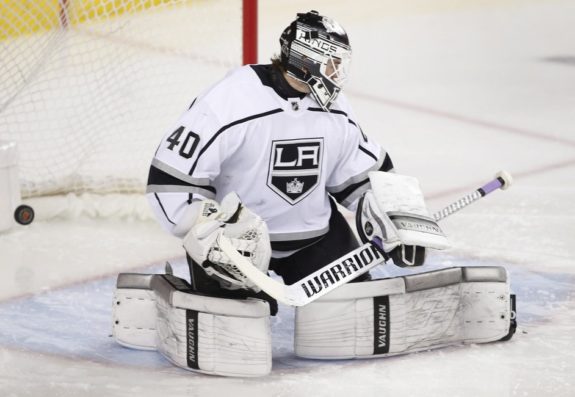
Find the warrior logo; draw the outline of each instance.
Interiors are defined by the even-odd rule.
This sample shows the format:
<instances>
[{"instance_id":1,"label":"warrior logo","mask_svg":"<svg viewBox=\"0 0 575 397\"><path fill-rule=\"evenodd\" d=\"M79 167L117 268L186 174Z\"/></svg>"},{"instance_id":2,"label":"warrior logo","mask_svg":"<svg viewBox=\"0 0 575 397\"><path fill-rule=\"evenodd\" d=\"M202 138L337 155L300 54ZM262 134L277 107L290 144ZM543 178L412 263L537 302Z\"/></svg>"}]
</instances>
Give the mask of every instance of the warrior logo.
<instances>
[{"instance_id":1,"label":"warrior logo","mask_svg":"<svg viewBox=\"0 0 575 397\"><path fill-rule=\"evenodd\" d=\"M289 203L293 205L300 201L312 192L319 183L321 172L321 167L323 144L323 138L316 138L312 139L284 140L272 142L270 157L270 163L267 184L272 190Z\"/></svg>"}]
</instances>

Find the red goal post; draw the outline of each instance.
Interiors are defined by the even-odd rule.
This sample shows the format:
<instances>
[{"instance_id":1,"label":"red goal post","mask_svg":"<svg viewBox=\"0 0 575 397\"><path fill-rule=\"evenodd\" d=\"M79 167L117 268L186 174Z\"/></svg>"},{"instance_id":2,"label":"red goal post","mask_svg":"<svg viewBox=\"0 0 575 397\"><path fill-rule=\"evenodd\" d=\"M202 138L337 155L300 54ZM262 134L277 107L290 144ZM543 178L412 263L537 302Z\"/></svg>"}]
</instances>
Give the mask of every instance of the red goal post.
<instances>
[{"instance_id":1,"label":"red goal post","mask_svg":"<svg viewBox=\"0 0 575 397\"><path fill-rule=\"evenodd\" d=\"M41 196L76 194L140 194L144 193L148 167L159 139L201 91L225 75L231 67L257 62L258 0L37 0L30 2L3 0L0 5L0 141L15 142L18 148L21 186L23 199Z\"/></svg>"},{"instance_id":2,"label":"red goal post","mask_svg":"<svg viewBox=\"0 0 575 397\"><path fill-rule=\"evenodd\" d=\"M258 51L257 41L258 35L258 0L243 0L243 64L253 64L257 63Z\"/></svg>"}]
</instances>

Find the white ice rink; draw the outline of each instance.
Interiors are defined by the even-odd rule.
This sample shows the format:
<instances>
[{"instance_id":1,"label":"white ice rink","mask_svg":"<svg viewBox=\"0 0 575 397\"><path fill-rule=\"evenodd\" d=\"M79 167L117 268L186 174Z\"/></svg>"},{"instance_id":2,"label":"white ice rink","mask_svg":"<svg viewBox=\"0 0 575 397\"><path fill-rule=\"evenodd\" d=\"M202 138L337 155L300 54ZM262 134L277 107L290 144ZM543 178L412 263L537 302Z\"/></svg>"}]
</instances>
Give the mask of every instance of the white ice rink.
<instances>
[{"instance_id":1,"label":"white ice rink","mask_svg":"<svg viewBox=\"0 0 575 397\"><path fill-rule=\"evenodd\" d=\"M34 223L0 235L0 397L41 396L45 397L92 396L120 397L177 396L355 396L575 396L575 0L518 0L346 1L260 0L260 62L265 62L277 49L279 34L298 12L316 9L335 18L347 28L355 53L347 92L365 132L378 140L390 153L399 172L418 177L432 212L484 184L503 168L516 178L510 190L496 192L442 222L454 248L431 255L421 271L451 266L482 265L506 266L517 298L518 332L509 342L455 347L390 358L330 362L299 359L293 353L293 310L283 305L273 321L273 371L267 378L237 379L199 375L176 368L154 352L133 351L120 347L110 338L112 293L117 272L160 272L166 259L174 263L177 274L186 275L179 241L166 235L154 221L83 218ZM390 264L377 270L380 275L398 274L398 269Z\"/></svg>"}]
</instances>

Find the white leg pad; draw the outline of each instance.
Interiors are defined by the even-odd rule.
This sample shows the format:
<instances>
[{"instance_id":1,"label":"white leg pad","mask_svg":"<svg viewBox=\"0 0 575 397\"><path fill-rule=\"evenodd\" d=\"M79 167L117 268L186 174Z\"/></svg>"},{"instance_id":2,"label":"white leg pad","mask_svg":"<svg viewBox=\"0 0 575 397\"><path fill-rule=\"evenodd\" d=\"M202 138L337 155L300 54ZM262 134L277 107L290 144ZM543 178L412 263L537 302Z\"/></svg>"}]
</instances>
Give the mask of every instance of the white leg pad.
<instances>
[{"instance_id":1,"label":"white leg pad","mask_svg":"<svg viewBox=\"0 0 575 397\"><path fill-rule=\"evenodd\" d=\"M135 274L123 273L118 276L113 312L113 336L118 343L129 348L149 350L157 350L172 363L187 370L222 376L260 376L269 374L272 365L270 315L268 302L257 299L240 300L209 297L195 294L184 280L167 275Z\"/></svg>"},{"instance_id":2,"label":"white leg pad","mask_svg":"<svg viewBox=\"0 0 575 397\"><path fill-rule=\"evenodd\" d=\"M506 336L510 330L511 312L510 292L505 269L501 267L468 267L464 268L453 268L402 277L347 284L311 303L296 309L295 340L295 351L297 356L323 359L364 358L399 354L464 343L484 343L498 340Z\"/></svg>"},{"instance_id":3,"label":"white leg pad","mask_svg":"<svg viewBox=\"0 0 575 397\"><path fill-rule=\"evenodd\" d=\"M257 299L240 300L209 297L181 291L177 278L168 276L155 276L152 280L152 287L156 293L157 301L157 338L156 343L160 352L174 364L185 369L214 375L233 376L262 376L270 373L272 363L270 317L269 306L267 302Z\"/></svg>"},{"instance_id":4,"label":"white leg pad","mask_svg":"<svg viewBox=\"0 0 575 397\"><path fill-rule=\"evenodd\" d=\"M112 312L113 320L113 336L117 343L130 348L146 350L156 350L156 321L157 315L155 294L151 287L151 283L152 275L123 273L118 276Z\"/></svg>"}]
</instances>

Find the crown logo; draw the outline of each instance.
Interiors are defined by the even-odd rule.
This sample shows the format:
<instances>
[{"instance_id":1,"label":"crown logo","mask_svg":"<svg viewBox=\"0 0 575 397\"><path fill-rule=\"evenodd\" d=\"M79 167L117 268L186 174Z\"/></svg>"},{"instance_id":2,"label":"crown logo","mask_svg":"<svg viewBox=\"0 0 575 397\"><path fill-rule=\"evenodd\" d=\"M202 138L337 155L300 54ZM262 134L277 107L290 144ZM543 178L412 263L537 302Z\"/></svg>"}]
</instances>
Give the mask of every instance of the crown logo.
<instances>
[{"instance_id":1,"label":"crown logo","mask_svg":"<svg viewBox=\"0 0 575 397\"><path fill-rule=\"evenodd\" d=\"M287 183L286 186L287 193L296 194L302 193L303 189L304 183L300 181L296 178L294 178L294 180L290 182Z\"/></svg>"}]
</instances>

